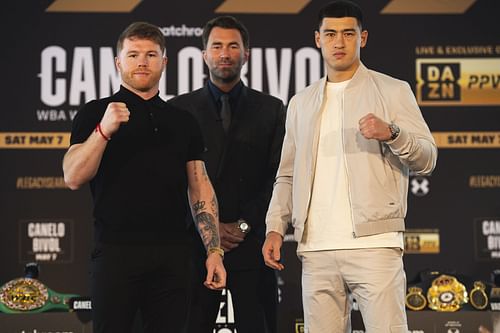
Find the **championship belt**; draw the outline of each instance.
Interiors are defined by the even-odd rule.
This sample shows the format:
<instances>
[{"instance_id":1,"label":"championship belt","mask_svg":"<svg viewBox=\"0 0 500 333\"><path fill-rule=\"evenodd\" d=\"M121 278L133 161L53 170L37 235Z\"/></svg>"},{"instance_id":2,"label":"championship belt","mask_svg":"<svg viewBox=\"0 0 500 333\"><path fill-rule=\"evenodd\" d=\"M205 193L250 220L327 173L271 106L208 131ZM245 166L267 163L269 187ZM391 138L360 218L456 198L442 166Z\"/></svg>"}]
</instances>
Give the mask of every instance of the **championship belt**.
<instances>
[{"instance_id":1,"label":"championship belt","mask_svg":"<svg viewBox=\"0 0 500 333\"><path fill-rule=\"evenodd\" d=\"M422 310L426 307L427 303L427 299L425 297L422 293L423 292L422 288L413 286L408 289L408 293L405 298L405 302L407 307L412 310L417 311Z\"/></svg>"},{"instance_id":2,"label":"championship belt","mask_svg":"<svg viewBox=\"0 0 500 333\"><path fill-rule=\"evenodd\" d=\"M473 307L478 310L483 310L487 307L488 303L488 297L485 291L486 287L484 283L480 281L475 281L474 283L474 287L470 292L470 302Z\"/></svg>"},{"instance_id":3,"label":"championship belt","mask_svg":"<svg viewBox=\"0 0 500 333\"><path fill-rule=\"evenodd\" d=\"M468 295L465 286L456 279L455 277L447 275L441 275L433 280L431 287L427 290L427 300L431 309L442 312L453 312L459 310L463 304L468 302Z\"/></svg>"},{"instance_id":4,"label":"championship belt","mask_svg":"<svg viewBox=\"0 0 500 333\"><path fill-rule=\"evenodd\" d=\"M12 280L3 285L0 289L0 312L9 313L36 313L55 310L56 311L69 311L68 300L73 297L77 297L79 295L58 293L48 288L37 279L24 277Z\"/></svg>"}]
</instances>

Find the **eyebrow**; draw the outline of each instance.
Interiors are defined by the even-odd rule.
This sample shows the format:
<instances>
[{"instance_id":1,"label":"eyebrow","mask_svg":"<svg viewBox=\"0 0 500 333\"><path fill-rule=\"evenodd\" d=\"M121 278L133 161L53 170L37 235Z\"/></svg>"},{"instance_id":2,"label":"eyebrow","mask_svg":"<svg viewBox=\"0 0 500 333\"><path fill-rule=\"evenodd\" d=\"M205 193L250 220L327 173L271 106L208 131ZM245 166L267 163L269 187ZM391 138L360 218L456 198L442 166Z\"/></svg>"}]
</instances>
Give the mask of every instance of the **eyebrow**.
<instances>
[{"instance_id":1,"label":"eyebrow","mask_svg":"<svg viewBox=\"0 0 500 333\"><path fill-rule=\"evenodd\" d=\"M143 52L148 53L155 53L159 54L161 53L156 50L148 50L144 51L136 50L132 49L134 50L130 50L125 54L135 53L139 53Z\"/></svg>"},{"instance_id":2,"label":"eyebrow","mask_svg":"<svg viewBox=\"0 0 500 333\"><path fill-rule=\"evenodd\" d=\"M357 31L353 28L347 28L349 29L345 29L338 31L334 29L325 29L322 31L323 33L328 32L337 32L335 33L340 32L340 33L347 32L353 32Z\"/></svg>"},{"instance_id":3,"label":"eyebrow","mask_svg":"<svg viewBox=\"0 0 500 333\"><path fill-rule=\"evenodd\" d=\"M231 41L226 44L230 45L239 45L241 44L237 41ZM221 41L215 40L217 41L212 42L212 45L220 45L225 44Z\"/></svg>"}]
</instances>

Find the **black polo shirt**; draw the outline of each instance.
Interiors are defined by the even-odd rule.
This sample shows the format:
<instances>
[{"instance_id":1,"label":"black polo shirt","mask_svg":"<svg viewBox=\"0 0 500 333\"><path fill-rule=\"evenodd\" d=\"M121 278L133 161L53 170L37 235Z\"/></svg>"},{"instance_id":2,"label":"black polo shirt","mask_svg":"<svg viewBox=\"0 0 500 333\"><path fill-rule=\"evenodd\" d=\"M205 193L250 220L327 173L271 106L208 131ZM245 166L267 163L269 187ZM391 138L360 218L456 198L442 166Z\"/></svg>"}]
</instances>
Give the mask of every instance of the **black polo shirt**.
<instances>
[{"instance_id":1,"label":"black polo shirt","mask_svg":"<svg viewBox=\"0 0 500 333\"><path fill-rule=\"evenodd\" d=\"M110 102L124 102L130 111L130 122L121 125L118 131L113 134L105 149L97 174L89 183L94 201L95 235L96 241L106 243L157 242L184 237L186 230L185 217L188 212L186 162L193 160L200 160L204 149L201 131L197 122L191 114L180 110L166 103L157 95L149 100L145 100L122 86L118 93L110 97L87 103L78 113L73 122L71 145L84 142L96 127Z\"/></svg>"}]
</instances>

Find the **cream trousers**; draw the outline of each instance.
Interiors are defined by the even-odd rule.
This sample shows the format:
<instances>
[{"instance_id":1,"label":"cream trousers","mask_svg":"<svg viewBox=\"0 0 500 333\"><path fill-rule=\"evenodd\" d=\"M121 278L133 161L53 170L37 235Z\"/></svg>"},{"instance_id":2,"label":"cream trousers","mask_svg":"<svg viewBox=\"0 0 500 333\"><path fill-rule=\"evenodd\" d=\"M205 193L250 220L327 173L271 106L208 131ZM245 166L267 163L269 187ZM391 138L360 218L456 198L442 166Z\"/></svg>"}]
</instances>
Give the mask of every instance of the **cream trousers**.
<instances>
[{"instance_id":1,"label":"cream trousers","mask_svg":"<svg viewBox=\"0 0 500 333\"><path fill-rule=\"evenodd\" d=\"M358 249L303 252L297 254L302 262L302 289L305 329L306 333L351 333L350 317L351 305L349 298L349 292L357 302L362 315L366 333L408 333L405 307L406 279L403 267L402 250L398 248L371 248L367 249Z\"/></svg>"}]
</instances>

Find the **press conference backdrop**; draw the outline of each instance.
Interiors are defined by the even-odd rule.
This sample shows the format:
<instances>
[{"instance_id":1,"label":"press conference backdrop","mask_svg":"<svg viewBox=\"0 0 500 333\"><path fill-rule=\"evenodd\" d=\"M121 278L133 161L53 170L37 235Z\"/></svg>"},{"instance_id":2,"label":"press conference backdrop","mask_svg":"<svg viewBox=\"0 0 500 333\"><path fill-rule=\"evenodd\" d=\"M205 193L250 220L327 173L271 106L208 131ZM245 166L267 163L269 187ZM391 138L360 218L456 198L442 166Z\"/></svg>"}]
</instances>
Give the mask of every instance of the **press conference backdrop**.
<instances>
[{"instance_id":1,"label":"press conference backdrop","mask_svg":"<svg viewBox=\"0 0 500 333\"><path fill-rule=\"evenodd\" d=\"M286 105L291 96L324 74L322 61L313 39L318 9L327 2L323 0L247 0L181 1L138 0L119 1L40 0L2 3L2 66L0 124L0 250L1 256L0 285L21 275L26 262L37 261L40 266L40 279L51 288L60 292L88 295L88 265L92 232L91 201L88 186L73 192L65 187L61 167L62 157L68 145L72 118L85 102L110 95L119 88L119 76L114 66L115 44L118 34L132 21L147 21L159 26L166 37L169 62L160 87L162 97L166 99L201 87L207 78L207 70L202 61L201 33L203 24L216 15L227 14L235 15L245 23L251 34L251 57L243 72L243 80L249 86L281 98ZM450 271L488 281L491 271L500 266L500 27L498 23L499 2L495 0L358 0L365 13L365 26L369 32L368 45L362 52L362 59L367 66L409 82L439 147L438 168L429 176L411 176L408 203L405 264L409 281L415 279L420 271L427 269ZM280 331L285 332L295 331L295 321L302 319L300 293L300 264L295 255L296 243L287 236L284 250L286 270L279 274L280 290ZM224 306L218 321L230 331L233 318L230 306Z\"/></svg>"}]
</instances>

